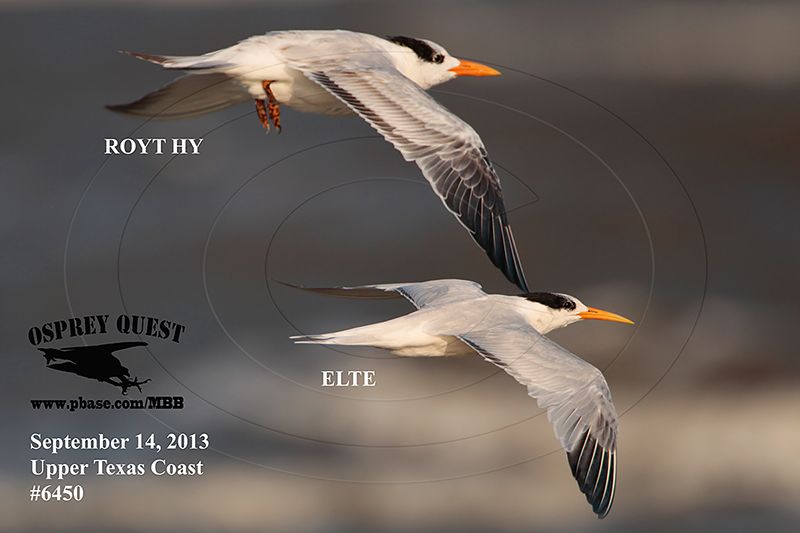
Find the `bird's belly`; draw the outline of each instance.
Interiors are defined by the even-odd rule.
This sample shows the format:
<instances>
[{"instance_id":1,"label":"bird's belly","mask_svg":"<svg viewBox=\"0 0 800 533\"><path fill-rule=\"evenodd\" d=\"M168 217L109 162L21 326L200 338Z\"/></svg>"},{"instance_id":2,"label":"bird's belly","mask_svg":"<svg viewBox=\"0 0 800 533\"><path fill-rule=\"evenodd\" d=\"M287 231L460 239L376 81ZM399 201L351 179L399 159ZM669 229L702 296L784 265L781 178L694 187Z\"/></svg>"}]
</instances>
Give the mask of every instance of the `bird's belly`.
<instances>
[{"instance_id":1,"label":"bird's belly","mask_svg":"<svg viewBox=\"0 0 800 533\"><path fill-rule=\"evenodd\" d=\"M352 113L347 106L323 88L303 76L302 78L295 78L289 83L278 83L274 93L279 102L283 103L294 109L305 112L332 115L346 115Z\"/></svg>"},{"instance_id":2,"label":"bird's belly","mask_svg":"<svg viewBox=\"0 0 800 533\"><path fill-rule=\"evenodd\" d=\"M307 78L300 72L289 69L282 69L270 74L274 76L272 80L268 78L260 79L260 77L247 79L244 83L245 87L253 98L264 99L266 95L262 86L262 81L271 80L270 89L279 104L288 106L299 111L331 115L345 115L352 114L351 110L343 103L327 91Z\"/></svg>"},{"instance_id":3,"label":"bird's belly","mask_svg":"<svg viewBox=\"0 0 800 533\"><path fill-rule=\"evenodd\" d=\"M456 337L446 336L430 336L424 340L420 339L412 345L406 345L394 347L390 349L392 353L399 356L414 357L456 356L474 354L474 351Z\"/></svg>"}]
</instances>

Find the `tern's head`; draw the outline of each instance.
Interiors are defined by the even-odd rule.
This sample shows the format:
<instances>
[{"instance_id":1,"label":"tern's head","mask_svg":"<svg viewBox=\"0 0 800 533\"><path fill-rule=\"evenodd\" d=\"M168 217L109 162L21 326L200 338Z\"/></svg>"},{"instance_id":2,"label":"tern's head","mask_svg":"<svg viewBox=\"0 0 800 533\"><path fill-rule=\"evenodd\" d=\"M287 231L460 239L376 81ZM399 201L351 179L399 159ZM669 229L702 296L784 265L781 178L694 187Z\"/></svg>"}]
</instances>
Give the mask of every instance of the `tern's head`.
<instances>
[{"instance_id":1,"label":"tern's head","mask_svg":"<svg viewBox=\"0 0 800 533\"><path fill-rule=\"evenodd\" d=\"M428 40L401 36L387 37L389 41L411 53L398 56L398 69L425 89L460 76L499 76L500 72L488 66L475 62L464 60L460 60L452 56L440 45Z\"/></svg>"},{"instance_id":2,"label":"tern's head","mask_svg":"<svg viewBox=\"0 0 800 533\"><path fill-rule=\"evenodd\" d=\"M620 315L599 309L587 306L575 297L566 294L545 292L536 292L519 295L527 300L529 307L533 306L531 319L535 328L543 333L560 328L581 320L601 320L633 324L632 321Z\"/></svg>"}]
</instances>

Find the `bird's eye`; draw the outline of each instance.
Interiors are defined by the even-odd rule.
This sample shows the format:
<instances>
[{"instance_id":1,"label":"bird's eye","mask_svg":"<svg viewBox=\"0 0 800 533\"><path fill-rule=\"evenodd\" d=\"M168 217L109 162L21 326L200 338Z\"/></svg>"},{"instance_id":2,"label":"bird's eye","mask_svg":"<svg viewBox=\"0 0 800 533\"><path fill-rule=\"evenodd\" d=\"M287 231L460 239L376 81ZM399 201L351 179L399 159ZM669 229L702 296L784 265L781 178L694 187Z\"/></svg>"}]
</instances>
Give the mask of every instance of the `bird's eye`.
<instances>
[{"instance_id":1,"label":"bird's eye","mask_svg":"<svg viewBox=\"0 0 800 533\"><path fill-rule=\"evenodd\" d=\"M433 57L433 61L436 63L442 63L444 60L444 55L442 54L437 54Z\"/></svg>"}]
</instances>

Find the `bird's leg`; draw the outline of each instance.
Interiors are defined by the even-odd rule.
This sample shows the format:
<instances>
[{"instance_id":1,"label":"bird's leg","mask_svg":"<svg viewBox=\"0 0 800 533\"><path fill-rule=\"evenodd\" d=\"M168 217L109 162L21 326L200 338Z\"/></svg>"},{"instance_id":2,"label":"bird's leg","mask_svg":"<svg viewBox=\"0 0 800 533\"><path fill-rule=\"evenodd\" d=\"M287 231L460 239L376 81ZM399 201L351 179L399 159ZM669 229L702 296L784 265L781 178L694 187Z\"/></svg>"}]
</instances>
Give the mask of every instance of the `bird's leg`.
<instances>
[{"instance_id":1,"label":"bird's leg","mask_svg":"<svg viewBox=\"0 0 800 533\"><path fill-rule=\"evenodd\" d=\"M151 381L149 378L139 382L138 378L134 378L133 381L130 381L129 386L134 386L138 389L140 393L142 392L141 385L147 383Z\"/></svg>"},{"instance_id":2,"label":"bird's leg","mask_svg":"<svg viewBox=\"0 0 800 533\"><path fill-rule=\"evenodd\" d=\"M270 126L264 100L262 99L256 99L255 102L258 117L262 125L267 132L270 130Z\"/></svg>"},{"instance_id":3,"label":"bird's leg","mask_svg":"<svg viewBox=\"0 0 800 533\"><path fill-rule=\"evenodd\" d=\"M271 81L265 80L261 82L268 99L267 108L269 118L280 133L282 129L280 118L280 107L270 87Z\"/></svg>"}]
</instances>

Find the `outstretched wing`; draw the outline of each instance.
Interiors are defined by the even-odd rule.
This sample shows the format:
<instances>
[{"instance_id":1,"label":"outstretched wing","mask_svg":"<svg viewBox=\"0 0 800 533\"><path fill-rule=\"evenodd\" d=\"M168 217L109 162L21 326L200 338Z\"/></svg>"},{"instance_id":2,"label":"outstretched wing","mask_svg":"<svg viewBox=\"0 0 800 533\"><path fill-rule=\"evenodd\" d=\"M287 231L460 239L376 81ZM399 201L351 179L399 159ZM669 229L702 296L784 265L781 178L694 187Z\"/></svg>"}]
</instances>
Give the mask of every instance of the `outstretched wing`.
<instances>
[{"instance_id":1,"label":"outstretched wing","mask_svg":"<svg viewBox=\"0 0 800 533\"><path fill-rule=\"evenodd\" d=\"M504 205L500 182L481 140L473 128L439 104L418 85L381 60L354 56L353 59L333 63L326 57L319 59L305 57L290 64L339 99L365 120L398 150L406 160L415 162L449 211L454 214L492 261L510 281L527 292L528 287Z\"/></svg>"},{"instance_id":2,"label":"outstretched wing","mask_svg":"<svg viewBox=\"0 0 800 533\"><path fill-rule=\"evenodd\" d=\"M47 368L62 371L79 375L84 375L82 370L80 366L76 363L69 361L61 362L48 365Z\"/></svg>"},{"instance_id":3,"label":"outstretched wing","mask_svg":"<svg viewBox=\"0 0 800 533\"><path fill-rule=\"evenodd\" d=\"M193 74L178 78L161 88L127 104L105 106L110 110L126 114L168 119L187 118L223 109L241 102L250 100L249 94L229 76L221 73L212 73L201 75Z\"/></svg>"},{"instance_id":4,"label":"outstretched wing","mask_svg":"<svg viewBox=\"0 0 800 533\"><path fill-rule=\"evenodd\" d=\"M103 349L109 353L113 353L121 350L130 348L134 347L147 346L149 343L142 341L130 341L126 342L121 342L98 345L93 348L98 349Z\"/></svg>"},{"instance_id":5,"label":"outstretched wing","mask_svg":"<svg viewBox=\"0 0 800 533\"><path fill-rule=\"evenodd\" d=\"M123 342L110 343L97 345L79 346L72 346L59 349L63 353L92 351L99 350L111 353L120 350L133 347L141 346L145 346L149 343L142 341L127 341Z\"/></svg>"},{"instance_id":6,"label":"outstretched wing","mask_svg":"<svg viewBox=\"0 0 800 533\"><path fill-rule=\"evenodd\" d=\"M442 305L464 300L486 296L479 284L471 281L452 279L421 282L369 285L349 287L341 287L319 288L304 287L281 282L283 284L291 287L322 294L364 299L390 299L404 297L419 309L426 307Z\"/></svg>"},{"instance_id":7,"label":"outstretched wing","mask_svg":"<svg viewBox=\"0 0 800 533\"><path fill-rule=\"evenodd\" d=\"M539 406L545 409L561 445L565 448L571 469L580 489L599 518L606 517L611 507L615 491L617 416L606 380L600 371L541 334L512 314L502 314L481 325L492 327L457 335L460 339L489 361L503 369L520 383L526 386L529 394L537 400Z\"/></svg>"}]
</instances>

